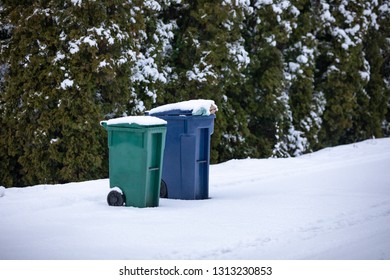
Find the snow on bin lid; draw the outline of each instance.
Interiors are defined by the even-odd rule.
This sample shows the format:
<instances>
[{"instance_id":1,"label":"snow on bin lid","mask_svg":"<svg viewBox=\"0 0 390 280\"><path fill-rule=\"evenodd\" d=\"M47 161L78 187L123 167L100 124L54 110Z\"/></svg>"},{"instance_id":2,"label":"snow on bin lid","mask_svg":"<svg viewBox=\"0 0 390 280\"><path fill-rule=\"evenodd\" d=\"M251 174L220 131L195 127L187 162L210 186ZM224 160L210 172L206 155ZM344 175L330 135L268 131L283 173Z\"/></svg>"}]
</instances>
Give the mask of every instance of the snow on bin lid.
<instances>
[{"instance_id":1,"label":"snow on bin lid","mask_svg":"<svg viewBox=\"0 0 390 280\"><path fill-rule=\"evenodd\" d=\"M202 115L207 116L211 114L215 114L218 110L217 106L213 100L198 99L196 100L183 101L181 102L168 104L157 107L150 110L149 113L151 115L159 114L171 111L186 112L186 111L192 113L192 115Z\"/></svg>"},{"instance_id":2,"label":"snow on bin lid","mask_svg":"<svg viewBox=\"0 0 390 280\"><path fill-rule=\"evenodd\" d=\"M111 119L106 121L102 121L100 122L101 126L104 123L108 125L125 124L134 124L144 126L165 125L168 123L166 121L156 117L150 116L126 116L128 117L123 117Z\"/></svg>"}]
</instances>

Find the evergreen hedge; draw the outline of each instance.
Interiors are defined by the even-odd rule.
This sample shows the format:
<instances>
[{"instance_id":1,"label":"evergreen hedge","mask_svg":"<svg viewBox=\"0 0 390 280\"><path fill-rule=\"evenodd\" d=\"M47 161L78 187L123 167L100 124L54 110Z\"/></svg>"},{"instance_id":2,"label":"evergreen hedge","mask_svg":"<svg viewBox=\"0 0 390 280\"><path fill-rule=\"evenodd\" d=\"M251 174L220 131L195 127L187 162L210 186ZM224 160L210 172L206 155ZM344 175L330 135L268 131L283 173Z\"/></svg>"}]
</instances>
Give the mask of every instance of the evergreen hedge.
<instances>
[{"instance_id":1,"label":"evergreen hedge","mask_svg":"<svg viewBox=\"0 0 390 280\"><path fill-rule=\"evenodd\" d=\"M100 120L121 116L142 114L153 107L168 103L200 98L215 100L219 108L212 140L212 162L217 163L234 158L259 157L283 157L296 156L330 146L349 143L375 137L385 137L390 135L390 4L384 0L371 1L355 0L320 1L306 0L222 0L218 1L192 0L125 1L113 0L56 0L22 1L2 0L0 6L0 184L8 187L60 183L108 177L106 132L98 125Z\"/></svg>"}]
</instances>

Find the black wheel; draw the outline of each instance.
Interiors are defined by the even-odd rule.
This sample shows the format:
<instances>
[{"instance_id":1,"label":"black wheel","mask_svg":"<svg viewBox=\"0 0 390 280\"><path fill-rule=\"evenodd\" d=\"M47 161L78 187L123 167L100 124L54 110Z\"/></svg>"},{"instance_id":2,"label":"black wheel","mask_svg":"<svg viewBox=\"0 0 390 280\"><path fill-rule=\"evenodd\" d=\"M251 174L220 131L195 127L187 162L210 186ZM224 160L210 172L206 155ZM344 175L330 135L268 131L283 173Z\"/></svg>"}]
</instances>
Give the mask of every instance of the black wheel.
<instances>
[{"instance_id":1,"label":"black wheel","mask_svg":"<svg viewBox=\"0 0 390 280\"><path fill-rule=\"evenodd\" d=\"M160 198L168 198L168 189L166 183L162 180L161 179L160 190Z\"/></svg>"},{"instance_id":2,"label":"black wheel","mask_svg":"<svg viewBox=\"0 0 390 280\"><path fill-rule=\"evenodd\" d=\"M123 206L125 201L125 198L123 194L118 191L114 190L110 191L107 197L107 199L108 205L113 206Z\"/></svg>"}]
</instances>

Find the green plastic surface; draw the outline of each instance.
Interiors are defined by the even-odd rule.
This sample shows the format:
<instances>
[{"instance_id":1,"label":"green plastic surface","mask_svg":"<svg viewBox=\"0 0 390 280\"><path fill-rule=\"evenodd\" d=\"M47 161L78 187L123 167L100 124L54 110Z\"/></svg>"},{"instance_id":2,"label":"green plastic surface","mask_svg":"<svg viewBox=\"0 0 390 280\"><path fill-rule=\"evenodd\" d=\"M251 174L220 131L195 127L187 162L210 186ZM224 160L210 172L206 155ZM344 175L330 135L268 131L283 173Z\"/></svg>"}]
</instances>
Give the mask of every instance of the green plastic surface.
<instances>
[{"instance_id":1,"label":"green plastic surface","mask_svg":"<svg viewBox=\"0 0 390 280\"><path fill-rule=\"evenodd\" d=\"M155 207L159 205L159 201L161 177L166 134L166 125L144 126L133 124L122 124L108 125L103 122L102 125L108 131L109 163L109 172L110 188L119 187L125 196L125 202L126 206L143 207Z\"/></svg>"}]
</instances>

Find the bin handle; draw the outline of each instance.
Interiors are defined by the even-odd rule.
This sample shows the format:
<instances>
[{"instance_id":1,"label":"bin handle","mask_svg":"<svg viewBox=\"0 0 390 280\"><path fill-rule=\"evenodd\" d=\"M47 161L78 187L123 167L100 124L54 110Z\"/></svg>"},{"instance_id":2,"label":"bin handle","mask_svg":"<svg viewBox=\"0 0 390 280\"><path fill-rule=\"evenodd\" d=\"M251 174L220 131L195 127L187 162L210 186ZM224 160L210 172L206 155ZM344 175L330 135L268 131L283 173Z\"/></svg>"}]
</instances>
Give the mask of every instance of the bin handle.
<instances>
[{"instance_id":1,"label":"bin handle","mask_svg":"<svg viewBox=\"0 0 390 280\"><path fill-rule=\"evenodd\" d=\"M159 167L149 167L149 171L156 171L160 169Z\"/></svg>"}]
</instances>

